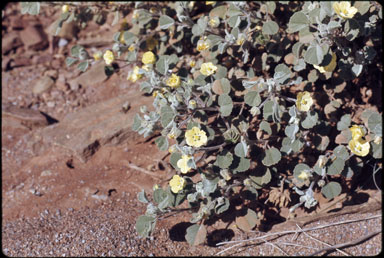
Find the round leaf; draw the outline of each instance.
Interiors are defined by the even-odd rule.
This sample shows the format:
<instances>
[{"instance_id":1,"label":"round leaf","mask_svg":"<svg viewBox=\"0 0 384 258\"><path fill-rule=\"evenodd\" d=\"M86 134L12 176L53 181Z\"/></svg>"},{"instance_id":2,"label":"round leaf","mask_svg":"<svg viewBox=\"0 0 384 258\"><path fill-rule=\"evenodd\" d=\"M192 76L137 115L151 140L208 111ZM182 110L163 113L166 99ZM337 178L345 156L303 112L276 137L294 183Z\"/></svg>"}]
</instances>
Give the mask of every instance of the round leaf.
<instances>
[{"instance_id":1,"label":"round leaf","mask_svg":"<svg viewBox=\"0 0 384 258\"><path fill-rule=\"evenodd\" d=\"M201 225L195 224L187 228L185 238L190 245L196 246L200 244L204 243L205 240L207 235L207 231L204 225L203 224Z\"/></svg>"},{"instance_id":2,"label":"round leaf","mask_svg":"<svg viewBox=\"0 0 384 258\"><path fill-rule=\"evenodd\" d=\"M342 189L339 183L335 182L330 182L323 187L321 191L324 196L328 199L332 199L340 194Z\"/></svg>"},{"instance_id":3,"label":"round leaf","mask_svg":"<svg viewBox=\"0 0 384 258\"><path fill-rule=\"evenodd\" d=\"M276 164L280 161L281 157L281 153L280 152L277 148L273 147L265 151L265 156L262 161L262 163L266 166L271 166Z\"/></svg>"},{"instance_id":4,"label":"round leaf","mask_svg":"<svg viewBox=\"0 0 384 258\"><path fill-rule=\"evenodd\" d=\"M261 99L259 93L256 91L249 91L249 92L245 94L244 99L245 103L250 106L256 106L260 105L261 101Z\"/></svg>"},{"instance_id":5,"label":"round leaf","mask_svg":"<svg viewBox=\"0 0 384 258\"><path fill-rule=\"evenodd\" d=\"M277 33L279 28L278 24L276 22L272 21L268 21L264 23L262 29L262 33L266 35L272 35Z\"/></svg>"},{"instance_id":6,"label":"round leaf","mask_svg":"<svg viewBox=\"0 0 384 258\"><path fill-rule=\"evenodd\" d=\"M306 15L302 12L295 12L291 17L289 21L288 26L290 33L296 32L301 30L304 28L308 27L309 21L309 20Z\"/></svg>"},{"instance_id":7,"label":"round leaf","mask_svg":"<svg viewBox=\"0 0 384 258\"><path fill-rule=\"evenodd\" d=\"M160 29L165 30L163 29L168 29L170 27L174 24L174 20L170 17L166 15L161 15L159 19L159 23Z\"/></svg>"},{"instance_id":8,"label":"round leaf","mask_svg":"<svg viewBox=\"0 0 384 258\"><path fill-rule=\"evenodd\" d=\"M233 108L233 104L232 100L230 96L226 94L221 94L218 99L218 103L220 107L220 111L222 116L229 116L231 113Z\"/></svg>"}]
</instances>

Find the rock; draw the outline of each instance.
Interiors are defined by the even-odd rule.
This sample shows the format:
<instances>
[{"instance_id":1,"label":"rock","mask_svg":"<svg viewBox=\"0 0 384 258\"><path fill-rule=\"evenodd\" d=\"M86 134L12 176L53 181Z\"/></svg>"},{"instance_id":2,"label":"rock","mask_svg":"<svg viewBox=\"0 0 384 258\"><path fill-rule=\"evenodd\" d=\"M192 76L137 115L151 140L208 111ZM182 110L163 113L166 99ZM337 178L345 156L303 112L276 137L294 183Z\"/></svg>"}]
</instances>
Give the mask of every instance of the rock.
<instances>
[{"instance_id":1,"label":"rock","mask_svg":"<svg viewBox=\"0 0 384 258\"><path fill-rule=\"evenodd\" d=\"M16 56L15 59L12 60L9 65L11 69L17 67L28 66L32 64L31 59L27 57L20 56Z\"/></svg>"},{"instance_id":2,"label":"rock","mask_svg":"<svg viewBox=\"0 0 384 258\"><path fill-rule=\"evenodd\" d=\"M18 32L14 31L8 32L10 33L5 34L2 40L2 54L4 55L11 51L11 50L21 46L23 45L22 41L20 40L20 36Z\"/></svg>"},{"instance_id":3,"label":"rock","mask_svg":"<svg viewBox=\"0 0 384 258\"><path fill-rule=\"evenodd\" d=\"M44 77L36 81L33 87L32 92L37 95L42 94L42 93L47 91L51 89L51 88L54 84L54 80L52 79L48 76L44 76Z\"/></svg>"},{"instance_id":4,"label":"rock","mask_svg":"<svg viewBox=\"0 0 384 258\"><path fill-rule=\"evenodd\" d=\"M2 106L2 120L5 119L11 119L19 121L21 124L31 129L34 128L38 127L47 126L49 123L46 117L42 114L39 111L27 108L21 108L11 104L7 104L3 103Z\"/></svg>"},{"instance_id":5,"label":"rock","mask_svg":"<svg viewBox=\"0 0 384 258\"><path fill-rule=\"evenodd\" d=\"M47 36L44 31L41 25L36 25L34 26L29 26L20 32L20 36L21 40L27 49L40 50L45 49L48 45L48 41Z\"/></svg>"},{"instance_id":6,"label":"rock","mask_svg":"<svg viewBox=\"0 0 384 258\"><path fill-rule=\"evenodd\" d=\"M74 79L73 79L68 82L71 87L71 89L73 88L77 88L76 85L80 85L84 87L97 84L102 82L106 80L108 77L105 73L104 68L106 63L102 62L97 62L96 64L92 65L92 67L78 77Z\"/></svg>"},{"instance_id":7,"label":"rock","mask_svg":"<svg viewBox=\"0 0 384 258\"><path fill-rule=\"evenodd\" d=\"M48 76L51 77L51 78L56 80L58 77L58 71L56 70L50 69L52 70L48 70L44 72L44 76Z\"/></svg>"},{"instance_id":8,"label":"rock","mask_svg":"<svg viewBox=\"0 0 384 258\"><path fill-rule=\"evenodd\" d=\"M109 144L117 145L125 141L138 139L142 137L131 130L135 114L139 112L140 105L150 105L153 99L143 97L139 91L132 91L132 93L110 99L87 107L80 110L75 113L71 113L66 116L58 123L47 127L37 132L43 139L44 143L53 143L59 146L64 147L72 151L82 162L86 162L101 146ZM126 113L122 112L122 107L127 100L131 103L131 109Z\"/></svg>"}]
</instances>

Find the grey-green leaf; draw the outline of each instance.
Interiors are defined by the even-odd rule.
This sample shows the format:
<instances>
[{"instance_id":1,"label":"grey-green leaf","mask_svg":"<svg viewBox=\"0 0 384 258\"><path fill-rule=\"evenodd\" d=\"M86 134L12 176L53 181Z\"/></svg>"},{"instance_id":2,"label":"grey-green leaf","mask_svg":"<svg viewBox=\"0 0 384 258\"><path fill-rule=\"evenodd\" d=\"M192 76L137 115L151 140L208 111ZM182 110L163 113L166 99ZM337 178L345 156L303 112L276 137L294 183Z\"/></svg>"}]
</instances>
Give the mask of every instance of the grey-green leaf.
<instances>
[{"instance_id":1,"label":"grey-green leaf","mask_svg":"<svg viewBox=\"0 0 384 258\"><path fill-rule=\"evenodd\" d=\"M158 137L155 141L155 142L160 151L164 151L168 150L169 144L167 138L163 136Z\"/></svg>"},{"instance_id":2,"label":"grey-green leaf","mask_svg":"<svg viewBox=\"0 0 384 258\"><path fill-rule=\"evenodd\" d=\"M167 29L173 25L175 21L170 17L166 15L161 15L159 19L159 23L160 29L164 30Z\"/></svg>"},{"instance_id":3,"label":"grey-green leaf","mask_svg":"<svg viewBox=\"0 0 384 258\"><path fill-rule=\"evenodd\" d=\"M266 166L271 166L276 164L280 161L281 157L281 153L280 152L277 148L273 147L271 148L266 150L265 152L265 156L262 161L262 163Z\"/></svg>"},{"instance_id":4,"label":"grey-green leaf","mask_svg":"<svg viewBox=\"0 0 384 258\"><path fill-rule=\"evenodd\" d=\"M340 194L342 189L339 183L335 182L330 182L323 187L321 191L324 196L328 199L332 199Z\"/></svg>"},{"instance_id":5,"label":"grey-green leaf","mask_svg":"<svg viewBox=\"0 0 384 258\"><path fill-rule=\"evenodd\" d=\"M204 225L203 224L199 225L197 224L195 224L187 228L185 238L190 245L196 246L200 244L204 243L207 235L207 231Z\"/></svg>"},{"instance_id":6,"label":"grey-green leaf","mask_svg":"<svg viewBox=\"0 0 384 258\"><path fill-rule=\"evenodd\" d=\"M256 106L260 105L261 101L260 94L256 91L249 91L249 92L245 94L244 99L245 103L250 106Z\"/></svg>"},{"instance_id":7,"label":"grey-green leaf","mask_svg":"<svg viewBox=\"0 0 384 258\"><path fill-rule=\"evenodd\" d=\"M229 116L231 113L233 108L233 104L232 99L229 95L225 94L221 94L218 99L218 103L220 107L220 111L222 116Z\"/></svg>"},{"instance_id":8,"label":"grey-green leaf","mask_svg":"<svg viewBox=\"0 0 384 258\"><path fill-rule=\"evenodd\" d=\"M351 116L350 114L346 114L342 116L340 120L337 124L337 130L341 131L348 128L350 126L351 120Z\"/></svg>"},{"instance_id":9,"label":"grey-green leaf","mask_svg":"<svg viewBox=\"0 0 384 258\"><path fill-rule=\"evenodd\" d=\"M306 15L302 12L297 12L293 14L290 19L288 25L289 30L291 33L299 31L304 28L308 27L309 23L309 20Z\"/></svg>"},{"instance_id":10,"label":"grey-green leaf","mask_svg":"<svg viewBox=\"0 0 384 258\"><path fill-rule=\"evenodd\" d=\"M262 33L266 35L272 35L277 33L279 28L278 24L276 22L272 21L268 21L264 23L262 29Z\"/></svg>"},{"instance_id":11,"label":"grey-green leaf","mask_svg":"<svg viewBox=\"0 0 384 258\"><path fill-rule=\"evenodd\" d=\"M156 218L150 216L144 215L140 215L136 221L136 230L139 235L143 237L149 237L155 227L156 222Z\"/></svg>"}]
</instances>

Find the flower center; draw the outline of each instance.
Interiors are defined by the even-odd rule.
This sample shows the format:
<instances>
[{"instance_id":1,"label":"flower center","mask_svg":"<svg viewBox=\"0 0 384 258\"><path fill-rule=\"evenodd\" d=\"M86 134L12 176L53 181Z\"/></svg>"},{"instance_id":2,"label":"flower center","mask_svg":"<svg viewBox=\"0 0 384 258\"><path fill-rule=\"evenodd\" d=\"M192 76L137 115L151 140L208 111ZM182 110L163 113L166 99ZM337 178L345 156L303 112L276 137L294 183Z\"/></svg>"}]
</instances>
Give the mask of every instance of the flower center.
<instances>
[{"instance_id":1,"label":"flower center","mask_svg":"<svg viewBox=\"0 0 384 258\"><path fill-rule=\"evenodd\" d=\"M193 140L196 141L200 141L201 136L199 135L193 135Z\"/></svg>"}]
</instances>

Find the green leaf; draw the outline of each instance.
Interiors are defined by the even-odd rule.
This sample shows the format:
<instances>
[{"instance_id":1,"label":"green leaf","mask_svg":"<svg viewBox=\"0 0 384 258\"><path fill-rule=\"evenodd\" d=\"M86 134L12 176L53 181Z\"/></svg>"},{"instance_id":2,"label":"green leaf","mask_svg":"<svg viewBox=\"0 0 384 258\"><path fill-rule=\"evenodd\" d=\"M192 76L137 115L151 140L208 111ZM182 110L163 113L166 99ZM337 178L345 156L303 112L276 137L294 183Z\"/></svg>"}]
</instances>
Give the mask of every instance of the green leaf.
<instances>
[{"instance_id":1,"label":"green leaf","mask_svg":"<svg viewBox=\"0 0 384 258\"><path fill-rule=\"evenodd\" d=\"M178 170L179 170L178 165L177 167L177 162L182 158L182 154L178 152L175 152L171 154L170 158L170 162L173 167Z\"/></svg>"},{"instance_id":2,"label":"green leaf","mask_svg":"<svg viewBox=\"0 0 384 258\"><path fill-rule=\"evenodd\" d=\"M199 225L197 224L195 224L187 228L185 238L190 245L195 246L199 245L205 242L207 234L207 231L204 225L203 224Z\"/></svg>"},{"instance_id":3,"label":"green leaf","mask_svg":"<svg viewBox=\"0 0 384 258\"><path fill-rule=\"evenodd\" d=\"M337 124L337 130L341 131L345 129L349 128L351 121L351 116L350 114L346 114L342 116L340 120Z\"/></svg>"},{"instance_id":4,"label":"green leaf","mask_svg":"<svg viewBox=\"0 0 384 258\"><path fill-rule=\"evenodd\" d=\"M288 28L290 33L296 32L302 30L303 28L307 28L309 24L309 20L306 15L302 12L296 12L291 16L288 24Z\"/></svg>"},{"instance_id":5,"label":"green leaf","mask_svg":"<svg viewBox=\"0 0 384 258\"><path fill-rule=\"evenodd\" d=\"M330 182L323 187L321 191L324 196L328 199L330 200L339 195L340 194L342 189L339 183L335 182Z\"/></svg>"},{"instance_id":6,"label":"green leaf","mask_svg":"<svg viewBox=\"0 0 384 258\"><path fill-rule=\"evenodd\" d=\"M344 27L344 31L346 34L346 39L350 41L352 41L358 37L360 33L360 26L358 22L354 19L348 19L345 23Z\"/></svg>"},{"instance_id":7,"label":"green leaf","mask_svg":"<svg viewBox=\"0 0 384 258\"><path fill-rule=\"evenodd\" d=\"M364 15L370 8L371 7L371 3L368 1L356 1L353 6L358 9L358 12L362 15Z\"/></svg>"},{"instance_id":8,"label":"green leaf","mask_svg":"<svg viewBox=\"0 0 384 258\"><path fill-rule=\"evenodd\" d=\"M273 134L272 133L272 129L269 123L263 120L259 125L259 129L264 131L269 135Z\"/></svg>"},{"instance_id":9,"label":"green leaf","mask_svg":"<svg viewBox=\"0 0 384 258\"><path fill-rule=\"evenodd\" d=\"M272 178L272 175L269 168L265 167L259 167L259 169L258 167L254 173L257 175L250 175L249 177L255 184L255 188L257 189L261 189L264 185L269 184Z\"/></svg>"},{"instance_id":10,"label":"green leaf","mask_svg":"<svg viewBox=\"0 0 384 258\"><path fill-rule=\"evenodd\" d=\"M255 211L251 210L252 209L247 208L245 216L240 216L236 217L236 223L237 227L246 232L250 232L256 225L258 220L258 217Z\"/></svg>"},{"instance_id":11,"label":"green leaf","mask_svg":"<svg viewBox=\"0 0 384 258\"><path fill-rule=\"evenodd\" d=\"M286 83L286 81L290 78L291 74L289 67L284 64L280 64L276 66L274 76L275 81L282 84Z\"/></svg>"},{"instance_id":12,"label":"green leaf","mask_svg":"<svg viewBox=\"0 0 384 258\"><path fill-rule=\"evenodd\" d=\"M162 108L161 106L160 112L161 120L161 124L163 127L167 127L170 122L172 122L175 116L175 114L172 108L168 106L163 106Z\"/></svg>"},{"instance_id":13,"label":"green leaf","mask_svg":"<svg viewBox=\"0 0 384 258\"><path fill-rule=\"evenodd\" d=\"M229 198L226 198L220 197L223 198L224 202L222 203L220 203L218 202L215 207L215 212L216 214L220 214L226 211L230 207L230 203L228 199Z\"/></svg>"},{"instance_id":14,"label":"green leaf","mask_svg":"<svg viewBox=\"0 0 384 258\"><path fill-rule=\"evenodd\" d=\"M264 23L262 29L262 33L266 35L272 35L277 33L279 28L278 24L276 22L272 21L268 21Z\"/></svg>"},{"instance_id":15,"label":"green leaf","mask_svg":"<svg viewBox=\"0 0 384 258\"><path fill-rule=\"evenodd\" d=\"M219 65L217 65L217 70L214 75L213 75L216 80L223 79L227 76L227 68L223 66Z\"/></svg>"},{"instance_id":16,"label":"green leaf","mask_svg":"<svg viewBox=\"0 0 384 258\"><path fill-rule=\"evenodd\" d=\"M309 171L311 170L309 166L307 164L303 163L300 163L296 165L293 172L294 177L301 182L303 182L303 180L298 176L304 171L310 172Z\"/></svg>"},{"instance_id":17,"label":"green leaf","mask_svg":"<svg viewBox=\"0 0 384 258\"><path fill-rule=\"evenodd\" d=\"M144 188L142 191L138 193L137 197L140 202L145 203L149 203L149 201L145 193Z\"/></svg>"},{"instance_id":18,"label":"green leaf","mask_svg":"<svg viewBox=\"0 0 384 258\"><path fill-rule=\"evenodd\" d=\"M218 166L223 169L228 168L232 163L233 159L233 155L229 152L226 150L224 150L221 154L217 156L217 161L216 161Z\"/></svg>"},{"instance_id":19,"label":"green leaf","mask_svg":"<svg viewBox=\"0 0 384 258\"><path fill-rule=\"evenodd\" d=\"M301 123L302 127L306 129L309 129L313 127L317 124L318 120L318 116L317 112L313 111L311 111L306 113L306 118Z\"/></svg>"},{"instance_id":20,"label":"green leaf","mask_svg":"<svg viewBox=\"0 0 384 258\"><path fill-rule=\"evenodd\" d=\"M273 112L274 114L273 110L274 102L272 101L266 101L263 108L263 116L265 120L271 122L269 121L273 121L272 116L273 118Z\"/></svg>"},{"instance_id":21,"label":"green leaf","mask_svg":"<svg viewBox=\"0 0 384 258\"><path fill-rule=\"evenodd\" d=\"M317 44L316 45L312 46L314 45L309 46L304 56L305 61L310 64L315 65L319 65L323 60L325 54L321 46Z\"/></svg>"},{"instance_id":22,"label":"green leaf","mask_svg":"<svg viewBox=\"0 0 384 258\"><path fill-rule=\"evenodd\" d=\"M83 48L83 47L79 45L76 45L72 47L70 51L72 56L75 57L79 58L80 51L85 48Z\"/></svg>"},{"instance_id":23,"label":"green leaf","mask_svg":"<svg viewBox=\"0 0 384 258\"><path fill-rule=\"evenodd\" d=\"M299 130L299 126L296 124L290 124L292 125L288 125L285 129L285 133L287 137L288 136L291 139L295 139L295 136L296 134Z\"/></svg>"},{"instance_id":24,"label":"green leaf","mask_svg":"<svg viewBox=\"0 0 384 258\"><path fill-rule=\"evenodd\" d=\"M27 13L31 15L35 15L39 14L40 8L40 2L21 2L21 12L22 14L26 14Z\"/></svg>"},{"instance_id":25,"label":"green leaf","mask_svg":"<svg viewBox=\"0 0 384 258\"><path fill-rule=\"evenodd\" d=\"M167 29L173 25L175 21L170 17L166 15L161 15L159 19L159 23L160 29L164 30Z\"/></svg>"},{"instance_id":26,"label":"green leaf","mask_svg":"<svg viewBox=\"0 0 384 258\"><path fill-rule=\"evenodd\" d=\"M214 179L210 180L205 177L202 176L203 191L206 196L207 196L211 193L212 193L216 190L218 181L219 181L219 177L215 177Z\"/></svg>"},{"instance_id":27,"label":"green leaf","mask_svg":"<svg viewBox=\"0 0 384 258\"><path fill-rule=\"evenodd\" d=\"M163 201L168 198L168 195L166 191L160 188L156 189L153 193L153 198L154 202L158 204L162 202Z\"/></svg>"},{"instance_id":28,"label":"green leaf","mask_svg":"<svg viewBox=\"0 0 384 258\"><path fill-rule=\"evenodd\" d=\"M77 67L77 69L83 72L85 72L87 70L89 63L88 61L84 61L80 63L79 63Z\"/></svg>"},{"instance_id":29,"label":"green leaf","mask_svg":"<svg viewBox=\"0 0 384 258\"><path fill-rule=\"evenodd\" d=\"M382 116L377 112L375 112L371 114L368 119L368 127L370 131L376 135L381 137L382 135Z\"/></svg>"},{"instance_id":30,"label":"green leaf","mask_svg":"<svg viewBox=\"0 0 384 258\"><path fill-rule=\"evenodd\" d=\"M78 61L77 59L71 57L67 57L66 60L66 66L69 67Z\"/></svg>"},{"instance_id":31,"label":"green leaf","mask_svg":"<svg viewBox=\"0 0 384 258\"><path fill-rule=\"evenodd\" d=\"M126 31L123 33L123 37L126 45L131 45L137 38L132 32ZM132 53L134 52L130 52L128 53Z\"/></svg>"},{"instance_id":32,"label":"green leaf","mask_svg":"<svg viewBox=\"0 0 384 258\"><path fill-rule=\"evenodd\" d=\"M327 167L327 174L330 175L336 175L340 174L343 170L345 165L345 160L342 159L338 157Z\"/></svg>"},{"instance_id":33,"label":"green leaf","mask_svg":"<svg viewBox=\"0 0 384 258\"><path fill-rule=\"evenodd\" d=\"M266 150L265 152L265 156L262 160L262 163L266 166L271 166L276 164L280 161L281 157L281 153L280 152L277 148L273 147L271 148Z\"/></svg>"},{"instance_id":34,"label":"green leaf","mask_svg":"<svg viewBox=\"0 0 384 258\"><path fill-rule=\"evenodd\" d=\"M155 141L155 142L160 151L164 151L168 150L169 144L167 138L163 136L158 137Z\"/></svg>"},{"instance_id":35,"label":"green leaf","mask_svg":"<svg viewBox=\"0 0 384 258\"><path fill-rule=\"evenodd\" d=\"M232 99L229 95L225 94L221 94L218 99L218 103L220 107L220 111L222 116L229 116L231 113L233 108L233 104Z\"/></svg>"},{"instance_id":36,"label":"green leaf","mask_svg":"<svg viewBox=\"0 0 384 258\"><path fill-rule=\"evenodd\" d=\"M340 146L335 147L333 151L333 154L337 157L343 159L345 161L349 159L349 151L347 149L344 145L338 145Z\"/></svg>"},{"instance_id":37,"label":"green leaf","mask_svg":"<svg viewBox=\"0 0 384 258\"><path fill-rule=\"evenodd\" d=\"M256 91L249 91L249 92L245 94L244 99L245 103L250 106L256 106L260 105L261 101L261 99L259 93Z\"/></svg>"},{"instance_id":38,"label":"green leaf","mask_svg":"<svg viewBox=\"0 0 384 258\"><path fill-rule=\"evenodd\" d=\"M215 16L222 18L220 19L224 19L227 11L227 9L226 5L221 5L219 6L214 8L210 11L209 16L212 17L217 17Z\"/></svg>"},{"instance_id":39,"label":"green leaf","mask_svg":"<svg viewBox=\"0 0 384 258\"><path fill-rule=\"evenodd\" d=\"M241 21L240 16L236 15L231 17L227 20L229 26L232 28L236 28L240 23Z\"/></svg>"},{"instance_id":40,"label":"green leaf","mask_svg":"<svg viewBox=\"0 0 384 258\"><path fill-rule=\"evenodd\" d=\"M142 215L138 217L138 218L136 221L136 230L139 235L146 238L147 237L150 235L155 227L156 223L156 218L150 216Z\"/></svg>"},{"instance_id":41,"label":"green leaf","mask_svg":"<svg viewBox=\"0 0 384 258\"><path fill-rule=\"evenodd\" d=\"M141 120L139 115L137 113L134 118L134 121L132 126L132 130L136 132L140 129L141 125Z\"/></svg>"},{"instance_id":42,"label":"green leaf","mask_svg":"<svg viewBox=\"0 0 384 258\"><path fill-rule=\"evenodd\" d=\"M219 80L215 80L214 84L213 82L212 90L215 94L219 95L224 94L229 94L231 89L231 85L228 79L227 78L223 78Z\"/></svg>"},{"instance_id":43,"label":"green leaf","mask_svg":"<svg viewBox=\"0 0 384 258\"><path fill-rule=\"evenodd\" d=\"M250 167L250 159L244 158L240 158L236 156L235 155L233 163L231 164L230 168L235 175L238 172L243 172L247 171Z\"/></svg>"},{"instance_id":44,"label":"green leaf","mask_svg":"<svg viewBox=\"0 0 384 258\"><path fill-rule=\"evenodd\" d=\"M166 74L169 68L169 56L160 56L155 65L156 66L156 70L161 74L164 75Z\"/></svg>"},{"instance_id":45,"label":"green leaf","mask_svg":"<svg viewBox=\"0 0 384 258\"><path fill-rule=\"evenodd\" d=\"M242 141L238 143L235 147L234 152L235 150L235 155L237 155L237 156L242 158L246 157L248 150L248 146L245 141Z\"/></svg>"},{"instance_id":46,"label":"green leaf","mask_svg":"<svg viewBox=\"0 0 384 258\"><path fill-rule=\"evenodd\" d=\"M296 58L300 58L301 56L302 51L304 46L304 44L300 42L296 42L292 47L292 52L295 56Z\"/></svg>"},{"instance_id":47,"label":"green leaf","mask_svg":"<svg viewBox=\"0 0 384 258\"><path fill-rule=\"evenodd\" d=\"M372 141L370 142L371 144L372 156L376 159L382 159L382 141L378 144L377 144Z\"/></svg>"}]
</instances>

